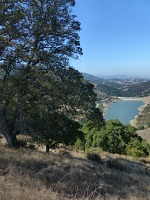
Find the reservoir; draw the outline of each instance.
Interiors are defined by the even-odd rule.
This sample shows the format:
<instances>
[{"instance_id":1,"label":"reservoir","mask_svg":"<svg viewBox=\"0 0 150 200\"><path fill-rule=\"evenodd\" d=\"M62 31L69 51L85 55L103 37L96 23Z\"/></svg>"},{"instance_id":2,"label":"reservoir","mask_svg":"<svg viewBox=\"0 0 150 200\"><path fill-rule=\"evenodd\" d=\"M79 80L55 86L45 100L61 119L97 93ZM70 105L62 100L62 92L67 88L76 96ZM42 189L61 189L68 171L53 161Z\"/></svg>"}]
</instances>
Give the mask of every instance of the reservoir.
<instances>
[{"instance_id":1,"label":"reservoir","mask_svg":"<svg viewBox=\"0 0 150 200\"><path fill-rule=\"evenodd\" d=\"M126 124L130 124L130 122L135 116L139 114L139 112L138 108L142 106L143 105L144 105L143 101L139 100L125 100L121 101L110 104L110 106L109 106L105 116L104 117L106 121L110 120L111 119L119 119L124 125Z\"/></svg>"}]
</instances>

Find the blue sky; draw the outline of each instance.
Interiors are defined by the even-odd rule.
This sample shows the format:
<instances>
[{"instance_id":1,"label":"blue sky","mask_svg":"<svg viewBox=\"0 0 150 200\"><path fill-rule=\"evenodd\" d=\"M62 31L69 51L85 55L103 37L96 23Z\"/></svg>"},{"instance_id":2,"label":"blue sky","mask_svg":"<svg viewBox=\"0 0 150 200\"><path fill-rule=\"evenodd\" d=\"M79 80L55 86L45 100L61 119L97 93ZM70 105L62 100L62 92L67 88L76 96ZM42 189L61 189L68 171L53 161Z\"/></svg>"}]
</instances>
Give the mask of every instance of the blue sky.
<instances>
[{"instance_id":1,"label":"blue sky","mask_svg":"<svg viewBox=\"0 0 150 200\"><path fill-rule=\"evenodd\" d=\"M76 0L76 5L73 12L77 15L77 20L81 22L81 26L82 30L80 34L81 47L83 48L83 56L81 56L79 60L75 61L70 61L72 65L81 72L89 73L95 75L106 75L123 74L133 76L141 76L150 78L150 0Z\"/></svg>"}]
</instances>

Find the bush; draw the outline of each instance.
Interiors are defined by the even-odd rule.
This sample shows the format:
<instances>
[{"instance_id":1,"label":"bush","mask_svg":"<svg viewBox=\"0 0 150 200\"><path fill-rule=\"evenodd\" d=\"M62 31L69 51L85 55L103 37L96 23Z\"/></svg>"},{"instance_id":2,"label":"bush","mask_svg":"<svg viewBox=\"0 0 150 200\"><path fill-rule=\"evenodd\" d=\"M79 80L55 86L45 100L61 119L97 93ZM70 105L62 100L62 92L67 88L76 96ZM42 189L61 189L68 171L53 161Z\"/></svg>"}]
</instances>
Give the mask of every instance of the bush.
<instances>
[{"instance_id":1,"label":"bush","mask_svg":"<svg viewBox=\"0 0 150 200\"><path fill-rule=\"evenodd\" d=\"M71 158L72 157L70 153L68 151L62 150L59 152L59 155L64 156L68 158Z\"/></svg>"},{"instance_id":2,"label":"bush","mask_svg":"<svg viewBox=\"0 0 150 200\"><path fill-rule=\"evenodd\" d=\"M85 150L84 144L84 140L83 142L79 137L76 141L74 146L76 150Z\"/></svg>"},{"instance_id":3,"label":"bush","mask_svg":"<svg viewBox=\"0 0 150 200\"><path fill-rule=\"evenodd\" d=\"M150 150L150 146L147 141L141 139L143 138L139 137L135 139L130 142L126 147L126 151L127 155L128 155L139 158L140 157L144 157L149 156Z\"/></svg>"},{"instance_id":4,"label":"bush","mask_svg":"<svg viewBox=\"0 0 150 200\"><path fill-rule=\"evenodd\" d=\"M112 168L116 170L125 171L125 172L129 170L128 169L126 165L127 164L124 164L120 161L118 160L110 159L106 161L106 164L108 168Z\"/></svg>"},{"instance_id":5,"label":"bush","mask_svg":"<svg viewBox=\"0 0 150 200\"><path fill-rule=\"evenodd\" d=\"M28 148L32 149L36 149L35 145L34 144L30 144L29 143Z\"/></svg>"},{"instance_id":6,"label":"bush","mask_svg":"<svg viewBox=\"0 0 150 200\"><path fill-rule=\"evenodd\" d=\"M139 148L130 148L128 149L127 150L127 155L132 156L137 158L141 157L145 157L145 155L143 151L138 149Z\"/></svg>"},{"instance_id":7,"label":"bush","mask_svg":"<svg viewBox=\"0 0 150 200\"><path fill-rule=\"evenodd\" d=\"M18 139L17 143L18 147L23 147L27 146L27 142L23 139Z\"/></svg>"},{"instance_id":8,"label":"bush","mask_svg":"<svg viewBox=\"0 0 150 200\"><path fill-rule=\"evenodd\" d=\"M95 153L88 153L87 155L87 159L97 163L102 163L102 161L99 155Z\"/></svg>"},{"instance_id":9,"label":"bush","mask_svg":"<svg viewBox=\"0 0 150 200\"><path fill-rule=\"evenodd\" d=\"M137 130L144 130L144 126L143 125L139 125L137 128Z\"/></svg>"}]
</instances>

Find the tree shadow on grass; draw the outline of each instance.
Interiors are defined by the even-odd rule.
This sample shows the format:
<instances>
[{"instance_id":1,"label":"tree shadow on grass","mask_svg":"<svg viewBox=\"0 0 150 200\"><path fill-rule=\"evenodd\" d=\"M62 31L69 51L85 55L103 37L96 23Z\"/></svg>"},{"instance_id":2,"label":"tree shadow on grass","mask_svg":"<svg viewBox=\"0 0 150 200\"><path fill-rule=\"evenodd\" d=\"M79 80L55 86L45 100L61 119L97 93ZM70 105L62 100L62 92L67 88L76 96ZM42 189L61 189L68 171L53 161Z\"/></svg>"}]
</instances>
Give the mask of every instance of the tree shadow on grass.
<instances>
[{"instance_id":1,"label":"tree shadow on grass","mask_svg":"<svg viewBox=\"0 0 150 200\"><path fill-rule=\"evenodd\" d=\"M59 154L55 154L51 152L49 154L35 151L31 151L26 149L21 150L3 151L0 152L0 169L10 172L10 170L19 175L23 177L28 176L35 180L40 181L42 186L44 185L47 189L50 188L54 191L64 194L67 198L77 197L76 198L86 197L95 198L98 196L104 198L108 196L118 196L118 194L120 198L127 198L129 193L134 194L138 193L139 196L142 195L148 196L148 191L146 185L147 181L150 180L149 176L145 171L145 165L141 163L137 163L124 159L120 158L104 160L101 164L98 164L83 158L79 158L73 157L67 153ZM141 177L144 177L142 182Z\"/></svg>"}]
</instances>

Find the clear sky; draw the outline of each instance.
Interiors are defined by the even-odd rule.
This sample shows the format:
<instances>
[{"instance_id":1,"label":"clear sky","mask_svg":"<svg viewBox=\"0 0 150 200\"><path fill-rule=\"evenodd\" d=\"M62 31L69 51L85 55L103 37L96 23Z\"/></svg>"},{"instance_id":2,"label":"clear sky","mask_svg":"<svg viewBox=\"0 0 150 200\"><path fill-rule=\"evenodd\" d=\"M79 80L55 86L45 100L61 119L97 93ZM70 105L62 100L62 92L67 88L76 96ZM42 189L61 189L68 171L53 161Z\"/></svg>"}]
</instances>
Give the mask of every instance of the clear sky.
<instances>
[{"instance_id":1,"label":"clear sky","mask_svg":"<svg viewBox=\"0 0 150 200\"><path fill-rule=\"evenodd\" d=\"M78 61L71 61L72 65L81 72L89 73L95 75L107 75L122 74L134 76L142 76L150 78L150 0L76 0L76 5L73 12L77 15L77 19L81 24L82 31L81 29L80 36L81 46L83 49L83 54Z\"/></svg>"}]
</instances>

